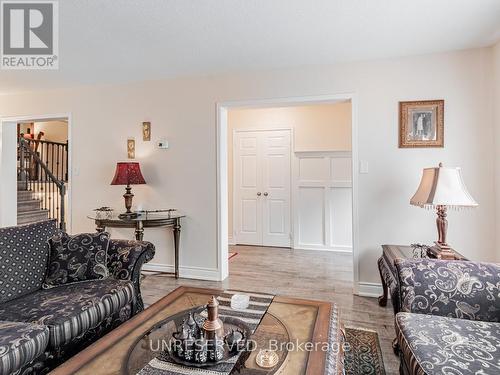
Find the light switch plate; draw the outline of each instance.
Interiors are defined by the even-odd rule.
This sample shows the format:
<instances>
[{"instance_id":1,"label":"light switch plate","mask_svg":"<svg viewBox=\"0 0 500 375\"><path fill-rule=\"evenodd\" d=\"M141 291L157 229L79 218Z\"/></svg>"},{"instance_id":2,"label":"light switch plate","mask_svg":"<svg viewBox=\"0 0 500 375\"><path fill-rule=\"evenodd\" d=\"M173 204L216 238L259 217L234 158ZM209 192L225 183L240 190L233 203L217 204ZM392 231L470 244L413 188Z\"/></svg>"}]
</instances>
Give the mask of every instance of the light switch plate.
<instances>
[{"instance_id":1,"label":"light switch plate","mask_svg":"<svg viewBox=\"0 0 500 375\"><path fill-rule=\"evenodd\" d=\"M369 164L367 160L360 160L359 165L359 173L362 174L368 174L369 170Z\"/></svg>"}]
</instances>

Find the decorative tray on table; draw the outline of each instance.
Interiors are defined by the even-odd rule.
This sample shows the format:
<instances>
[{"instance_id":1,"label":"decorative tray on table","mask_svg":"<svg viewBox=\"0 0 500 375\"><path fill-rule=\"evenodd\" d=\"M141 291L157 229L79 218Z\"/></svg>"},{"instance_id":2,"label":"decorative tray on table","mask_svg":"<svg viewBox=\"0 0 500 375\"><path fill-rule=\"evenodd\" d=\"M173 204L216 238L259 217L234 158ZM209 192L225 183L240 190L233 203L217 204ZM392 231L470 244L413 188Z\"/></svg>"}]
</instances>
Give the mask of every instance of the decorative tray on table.
<instances>
[{"instance_id":1,"label":"decorative tray on table","mask_svg":"<svg viewBox=\"0 0 500 375\"><path fill-rule=\"evenodd\" d=\"M251 341L249 341L251 333L250 329L242 320L232 317L225 317L219 318L218 313L218 302L216 298L212 297L206 307L191 312L183 319L181 324L177 327L177 331L173 333L165 353L170 361L179 364L193 367L206 368L212 367L233 357L251 351Z\"/></svg>"}]
</instances>

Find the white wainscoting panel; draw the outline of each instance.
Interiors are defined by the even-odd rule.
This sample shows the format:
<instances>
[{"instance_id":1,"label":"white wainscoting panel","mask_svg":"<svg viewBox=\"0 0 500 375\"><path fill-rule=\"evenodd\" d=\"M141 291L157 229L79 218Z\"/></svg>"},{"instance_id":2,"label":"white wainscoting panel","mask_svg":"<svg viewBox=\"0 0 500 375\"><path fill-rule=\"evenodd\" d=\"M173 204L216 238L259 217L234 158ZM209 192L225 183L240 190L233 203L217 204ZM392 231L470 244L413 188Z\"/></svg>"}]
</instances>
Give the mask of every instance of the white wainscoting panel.
<instances>
[{"instance_id":1,"label":"white wainscoting panel","mask_svg":"<svg viewBox=\"0 0 500 375\"><path fill-rule=\"evenodd\" d=\"M325 228L324 224L325 218L325 196L324 189L320 187L312 187L306 186L300 188L298 192L299 203L298 206L298 224L297 229L300 245L323 247L325 246Z\"/></svg>"},{"instance_id":2,"label":"white wainscoting panel","mask_svg":"<svg viewBox=\"0 0 500 375\"><path fill-rule=\"evenodd\" d=\"M293 193L295 210L294 227L294 248L298 249L342 251L347 252L352 251L352 177L351 156L350 152L295 152Z\"/></svg>"}]
</instances>

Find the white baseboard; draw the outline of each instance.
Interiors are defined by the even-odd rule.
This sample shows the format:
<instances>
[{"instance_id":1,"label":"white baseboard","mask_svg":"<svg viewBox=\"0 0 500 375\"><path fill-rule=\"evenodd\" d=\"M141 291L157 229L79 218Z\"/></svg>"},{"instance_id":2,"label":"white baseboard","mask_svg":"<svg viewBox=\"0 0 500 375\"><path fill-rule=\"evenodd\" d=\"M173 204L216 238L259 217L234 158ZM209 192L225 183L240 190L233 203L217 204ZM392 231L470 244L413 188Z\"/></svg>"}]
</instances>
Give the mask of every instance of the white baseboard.
<instances>
[{"instance_id":1,"label":"white baseboard","mask_svg":"<svg viewBox=\"0 0 500 375\"><path fill-rule=\"evenodd\" d=\"M180 267L180 277L184 278L197 279L211 281L220 281L220 273L218 269L213 269L197 267Z\"/></svg>"},{"instance_id":2,"label":"white baseboard","mask_svg":"<svg viewBox=\"0 0 500 375\"><path fill-rule=\"evenodd\" d=\"M236 245L236 243L233 236L229 236L228 239L228 245L232 246Z\"/></svg>"},{"instance_id":3,"label":"white baseboard","mask_svg":"<svg viewBox=\"0 0 500 375\"><path fill-rule=\"evenodd\" d=\"M327 251L341 253L352 253L352 247L350 246L335 246L329 247L318 245L308 245L300 244L298 245L293 247L294 250L306 250L323 251Z\"/></svg>"},{"instance_id":4,"label":"white baseboard","mask_svg":"<svg viewBox=\"0 0 500 375\"><path fill-rule=\"evenodd\" d=\"M179 277L184 278L195 279L211 281L220 281L220 274L218 269L205 268L197 267L181 266L179 270ZM145 271L162 272L167 273L174 273L174 266L165 264L153 263L149 263L142 266L144 267L141 268Z\"/></svg>"},{"instance_id":5,"label":"white baseboard","mask_svg":"<svg viewBox=\"0 0 500 375\"><path fill-rule=\"evenodd\" d=\"M148 263L143 265L142 270L147 271L158 272L169 273L173 273L174 271L174 267L173 265L159 264L152 263Z\"/></svg>"},{"instance_id":6,"label":"white baseboard","mask_svg":"<svg viewBox=\"0 0 500 375\"><path fill-rule=\"evenodd\" d=\"M359 296L368 297L378 297L383 294L382 284L378 283L360 282L358 284L358 294Z\"/></svg>"}]
</instances>

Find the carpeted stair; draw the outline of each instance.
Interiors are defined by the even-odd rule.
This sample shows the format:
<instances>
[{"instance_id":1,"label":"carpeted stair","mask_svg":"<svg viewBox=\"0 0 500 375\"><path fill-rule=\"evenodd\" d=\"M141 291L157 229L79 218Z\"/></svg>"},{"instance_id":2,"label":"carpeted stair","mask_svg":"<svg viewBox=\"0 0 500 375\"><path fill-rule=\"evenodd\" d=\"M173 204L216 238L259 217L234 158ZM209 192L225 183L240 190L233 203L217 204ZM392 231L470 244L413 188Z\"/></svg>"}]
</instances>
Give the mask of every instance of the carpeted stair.
<instances>
[{"instance_id":1,"label":"carpeted stair","mask_svg":"<svg viewBox=\"0 0 500 375\"><path fill-rule=\"evenodd\" d=\"M48 218L48 210L41 208L41 201L33 198L32 192L26 190L26 185L23 181L18 181L17 202L17 224L25 224L37 222L49 219Z\"/></svg>"}]
</instances>

